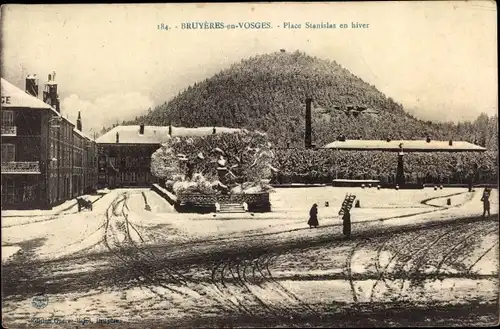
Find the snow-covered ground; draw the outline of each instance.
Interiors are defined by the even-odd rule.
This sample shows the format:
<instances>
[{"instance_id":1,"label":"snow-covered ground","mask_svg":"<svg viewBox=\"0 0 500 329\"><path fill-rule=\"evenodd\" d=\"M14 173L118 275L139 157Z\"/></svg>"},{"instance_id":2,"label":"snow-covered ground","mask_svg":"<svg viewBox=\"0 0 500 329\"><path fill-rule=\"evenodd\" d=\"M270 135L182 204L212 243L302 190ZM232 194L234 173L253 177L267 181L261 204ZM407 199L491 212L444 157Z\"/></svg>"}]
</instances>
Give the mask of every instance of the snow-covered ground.
<instances>
[{"instance_id":1,"label":"snow-covered ground","mask_svg":"<svg viewBox=\"0 0 500 329\"><path fill-rule=\"evenodd\" d=\"M360 203L361 208L351 208L351 219L353 223L369 221L380 221L388 226L412 224L426 221L478 215L482 214L481 191L470 192L466 189L460 188L446 189L434 191L432 188L420 190L379 190L375 189L320 187L322 188L293 188L277 189L275 193L271 193L272 212L268 213L242 214L208 214L200 215L171 213L165 214L159 213L154 217L140 216L141 225L156 225L162 223L172 225L189 236L196 237L213 237L229 235L235 236L256 233L270 233L291 230L296 230L307 227L308 213L313 203L317 203L319 211L319 221L321 226L342 225L341 218L338 213L343 200L347 193L355 194ZM498 213L498 191L494 190L491 197L492 202L491 209L492 214ZM446 204L447 199L451 200L451 205ZM325 202L329 202L329 207L325 207ZM425 204L420 202L427 200Z\"/></svg>"},{"instance_id":2,"label":"snow-covered ground","mask_svg":"<svg viewBox=\"0 0 500 329\"><path fill-rule=\"evenodd\" d=\"M13 246L39 239L43 240L43 244L30 251L34 253L36 258L43 259L53 259L71 255L91 247L99 243L102 239L102 232L105 212L111 201L116 195L118 191L114 191L102 196L89 196L89 200L96 201L93 206L93 211L85 210L79 212L76 206L66 211L58 213L56 212L68 207L62 205L54 210L45 211L50 214L46 215L42 210L37 211L38 215L32 217L26 216L24 211L19 211L20 215L16 216L16 211L9 211L9 217L2 218L2 253L5 245Z\"/></svg>"},{"instance_id":3,"label":"snow-covered ground","mask_svg":"<svg viewBox=\"0 0 500 329\"><path fill-rule=\"evenodd\" d=\"M2 263L7 261L8 260L21 249L19 246L2 246Z\"/></svg>"},{"instance_id":4,"label":"snow-covered ground","mask_svg":"<svg viewBox=\"0 0 500 329\"><path fill-rule=\"evenodd\" d=\"M31 305L31 297L15 286L3 306L11 322L21 323L35 317L97 317L118 318L122 321L136 321L167 317L172 319L203 315L222 309L262 308L261 303L285 309L311 304L385 302L403 300L415 303L465 303L477 297L490 302L498 295L498 237L497 223L491 220L431 229L349 241L340 240L342 222L337 213L347 192L355 194L362 207L352 209L353 236L373 226L382 231L404 225L448 221L451 225L455 219L482 215L481 190L472 193L460 188L405 190L318 187L277 189L271 196L273 212L261 214L179 214L160 196L148 189L119 189L111 191L95 201L93 211L61 208L47 212L39 211L31 216L23 212L10 211L2 221L2 264L18 275L27 275L23 282L35 279L22 271L31 270L31 262L44 265L44 269L36 272L36 279L55 290L46 294L50 301L48 306L40 310ZM212 261L200 256L199 263L169 265L168 260L187 253L193 257L210 249L220 253ZM309 229L306 223L310 206L314 203L319 204L320 229ZM401 276L401 271L414 275L423 273L430 276L417 285ZM175 265L190 282L183 284L170 282ZM494 190L491 197L491 214L498 214L498 191ZM20 271L15 272L17 252L24 253ZM263 249L248 260L246 250ZM233 257L222 248L239 254ZM152 248L162 248L157 254L151 252ZM462 273L467 277L449 277ZM438 280L439 275L447 276Z\"/></svg>"},{"instance_id":5,"label":"snow-covered ground","mask_svg":"<svg viewBox=\"0 0 500 329\"><path fill-rule=\"evenodd\" d=\"M75 207L55 215L59 211L68 207L61 205L58 209L49 211L37 211L37 215L32 217L26 216L24 211L19 211L19 215L14 211L9 211L9 217L2 218L2 245L14 246L26 241L43 238L44 243L35 250L36 257L40 259L58 258L91 248L95 251L104 248L94 248L102 241L107 211L111 202L123 193L128 193L127 210L129 222L146 231L155 238L144 240L154 242L185 241L229 236L234 237L306 229L309 207L314 203L319 204L319 221L321 226L338 226L342 225L338 212L346 193L355 194L360 202L361 208L351 208L352 223L375 221L389 227L429 221L477 215L482 214L481 191L471 192L460 188L437 190L430 189L418 190L386 190L351 188L317 187L319 188L296 188L278 189L270 195L274 212L258 214L177 214L168 203L156 193L148 189L116 189L103 196L90 196L91 200L95 201L93 211L85 210L79 213ZM493 190L491 200L491 213L498 213L498 192ZM146 210L144 196L151 209ZM447 199L451 199L451 205L446 204ZM325 208L325 201L329 202L330 206ZM137 242L143 243L137 236Z\"/></svg>"}]
</instances>

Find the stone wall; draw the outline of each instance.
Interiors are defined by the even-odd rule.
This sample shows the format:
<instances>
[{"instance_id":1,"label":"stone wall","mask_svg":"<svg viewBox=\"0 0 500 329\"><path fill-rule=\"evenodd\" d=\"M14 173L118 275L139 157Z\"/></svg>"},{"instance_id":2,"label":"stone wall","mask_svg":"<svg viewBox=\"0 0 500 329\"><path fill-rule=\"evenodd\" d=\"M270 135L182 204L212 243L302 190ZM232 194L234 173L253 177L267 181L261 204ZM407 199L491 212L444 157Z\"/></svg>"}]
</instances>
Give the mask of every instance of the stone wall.
<instances>
[{"instance_id":1,"label":"stone wall","mask_svg":"<svg viewBox=\"0 0 500 329\"><path fill-rule=\"evenodd\" d=\"M191 202L189 203L210 204L214 204L217 202L221 204L233 203L237 203L241 204L245 202L250 205L251 204L261 204L270 202L269 197L269 193L247 194L229 194L225 195L221 194L217 195L207 195L195 193L181 193L177 195L177 199L179 203L184 203Z\"/></svg>"},{"instance_id":2,"label":"stone wall","mask_svg":"<svg viewBox=\"0 0 500 329\"><path fill-rule=\"evenodd\" d=\"M166 189L161 187L157 183L151 188L173 205L177 212L183 212L208 213L216 211L215 206L216 203L223 204L234 203L243 204L245 201L248 205L248 212L267 212L271 211L271 206L269 193L245 194L234 194L224 195L220 194L216 195L209 195L197 193L180 193L176 195Z\"/></svg>"}]
</instances>

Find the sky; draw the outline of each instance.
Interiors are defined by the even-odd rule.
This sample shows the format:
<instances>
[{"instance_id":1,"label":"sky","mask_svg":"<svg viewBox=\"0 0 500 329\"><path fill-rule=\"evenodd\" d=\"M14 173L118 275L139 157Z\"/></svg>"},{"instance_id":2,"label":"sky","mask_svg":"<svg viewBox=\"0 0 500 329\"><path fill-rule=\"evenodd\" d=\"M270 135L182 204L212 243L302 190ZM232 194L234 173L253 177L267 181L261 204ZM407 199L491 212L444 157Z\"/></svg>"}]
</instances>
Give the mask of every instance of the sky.
<instances>
[{"instance_id":1,"label":"sky","mask_svg":"<svg viewBox=\"0 0 500 329\"><path fill-rule=\"evenodd\" d=\"M229 4L219 3L213 4L81 5L2 5L1 17L2 49L1 77L24 89L24 77L28 74L37 74L41 86L47 79L47 75L55 71L58 84L62 113L75 122L79 110L82 114L84 129L87 133L100 130L102 126L133 118L169 100L190 85L209 77L221 70L248 57L281 50L291 51L299 50L313 56L335 61L404 106L407 111L422 119L440 121L473 120L482 112L492 115L497 114L498 104L496 7L493 1L448 1L444 2L405 2ZM227 25L242 22L269 22L271 29L181 29L182 22L221 22ZM305 22L337 24L335 29L306 29ZM370 24L367 28L352 28L352 23ZM301 28L283 28L286 22L294 25L301 24ZM162 23L169 26L168 30L157 28ZM350 28L340 28L338 24L347 24Z\"/></svg>"}]
</instances>

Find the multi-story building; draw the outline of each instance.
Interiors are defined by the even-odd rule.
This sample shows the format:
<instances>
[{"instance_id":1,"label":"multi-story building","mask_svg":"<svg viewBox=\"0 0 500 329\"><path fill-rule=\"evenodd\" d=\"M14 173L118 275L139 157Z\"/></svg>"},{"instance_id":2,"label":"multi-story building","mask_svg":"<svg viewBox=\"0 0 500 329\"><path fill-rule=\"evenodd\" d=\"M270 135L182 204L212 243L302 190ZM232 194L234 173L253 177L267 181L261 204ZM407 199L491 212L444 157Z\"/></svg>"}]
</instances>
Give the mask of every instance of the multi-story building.
<instances>
[{"instance_id":1,"label":"multi-story building","mask_svg":"<svg viewBox=\"0 0 500 329\"><path fill-rule=\"evenodd\" d=\"M150 186L158 180L150 173L151 156L160 146L172 137L181 136L204 136L217 133L225 133L239 131L237 128L211 127L187 128L170 126L161 126L130 125L126 126L117 126L112 129L97 139L99 159L98 166L98 187L111 187Z\"/></svg>"},{"instance_id":2,"label":"multi-story building","mask_svg":"<svg viewBox=\"0 0 500 329\"><path fill-rule=\"evenodd\" d=\"M49 74L43 93L43 101L38 98L38 79L29 76L26 80L26 92L1 78L2 116L1 133L2 156L1 160L2 192L2 209L49 208L96 188L97 178L97 150L95 142L82 133L82 124L80 114L76 126L61 115L56 83Z\"/></svg>"}]
</instances>

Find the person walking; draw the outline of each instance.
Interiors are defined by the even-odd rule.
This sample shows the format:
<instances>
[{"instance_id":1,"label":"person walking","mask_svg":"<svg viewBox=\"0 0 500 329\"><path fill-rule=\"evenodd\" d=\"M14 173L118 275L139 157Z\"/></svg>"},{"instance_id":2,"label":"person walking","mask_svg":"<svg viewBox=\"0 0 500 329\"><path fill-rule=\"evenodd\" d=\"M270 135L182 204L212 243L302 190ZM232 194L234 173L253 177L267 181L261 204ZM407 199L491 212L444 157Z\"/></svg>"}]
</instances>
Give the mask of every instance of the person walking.
<instances>
[{"instance_id":1,"label":"person walking","mask_svg":"<svg viewBox=\"0 0 500 329\"><path fill-rule=\"evenodd\" d=\"M469 175L468 182L468 191L471 192L472 192L473 186L473 176L471 175Z\"/></svg>"},{"instance_id":2,"label":"person walking","mask_svg":"<svg viewBox=\"0 0 500 329\"><path fill-rule=\"evenodd\" d=\"M316 229L319 225L318 218L317 219L318 212L317 205L316 203L311 207L310 212L310 217L308 221L308 226L309 224L310 228L315 227Z\"/></svg>"},{"instance_id":3,"label":"person walking","mask_svg":"<svg viewBox=\"0 0 500 329\"><path fill-rule=\"evenodd\" d=\"M343 233L345 237L349 239L351 234L351 221L350 210L346 209L345 210L342 218L343 222Z\"/></svg>"},{"instance_id":4,"label":"person walking","mask_svg":"<svg viewBox=\"0 0 500 329\"><path fill-rule=\"evenodd\" d=\"M483 203L483 212L482 217L485 217L487 211L489 217L490 215L491 217L490 210L490 203L489 199L491 190L492 189L486 188L483 193L481 200Z\"/></svg>"}]
</instances>

